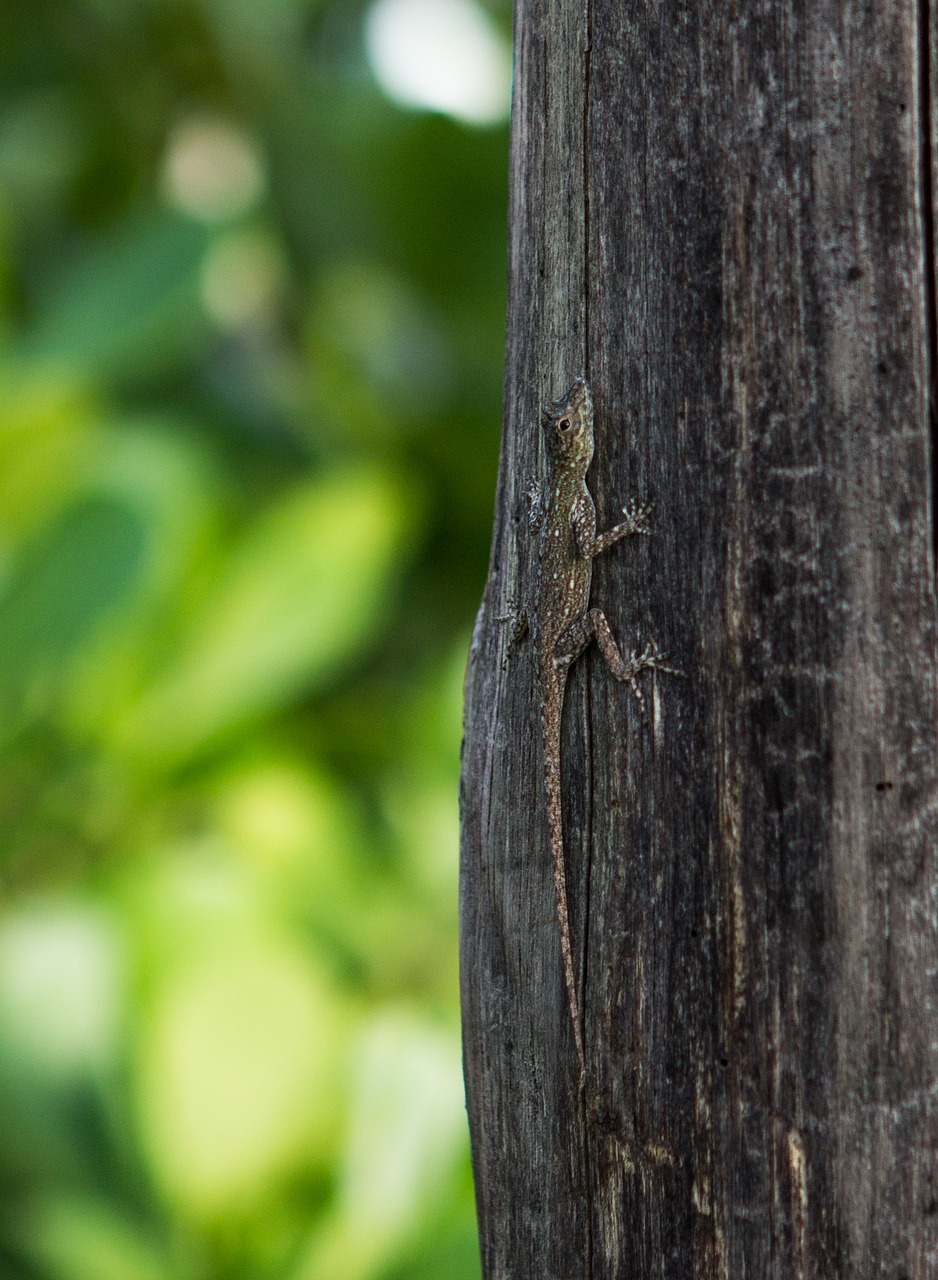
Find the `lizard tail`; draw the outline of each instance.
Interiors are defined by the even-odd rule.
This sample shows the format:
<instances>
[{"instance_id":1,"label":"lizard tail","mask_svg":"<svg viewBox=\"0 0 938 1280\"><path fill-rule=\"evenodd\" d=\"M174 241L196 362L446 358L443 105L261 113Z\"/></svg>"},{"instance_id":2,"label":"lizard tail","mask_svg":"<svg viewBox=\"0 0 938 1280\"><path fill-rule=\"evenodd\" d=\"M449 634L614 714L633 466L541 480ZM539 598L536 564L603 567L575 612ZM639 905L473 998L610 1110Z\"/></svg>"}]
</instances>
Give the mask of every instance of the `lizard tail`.
<instances>
[{"instance_id":1,"label":"lizard tail","mask_svg":"<svg viewBox=\"0 0 938 1280\"><path fill-rule=\"evenodd\" d=\"M542 715L544 747L546 806L555 883L557 908L566 992L580 1070L580 1088L584 1087L586 1076L586 1063L578 993L573 958L568 902L563 829L560 758L560 698L547 698L545 702Z\"/></svg>"}]
</instances>

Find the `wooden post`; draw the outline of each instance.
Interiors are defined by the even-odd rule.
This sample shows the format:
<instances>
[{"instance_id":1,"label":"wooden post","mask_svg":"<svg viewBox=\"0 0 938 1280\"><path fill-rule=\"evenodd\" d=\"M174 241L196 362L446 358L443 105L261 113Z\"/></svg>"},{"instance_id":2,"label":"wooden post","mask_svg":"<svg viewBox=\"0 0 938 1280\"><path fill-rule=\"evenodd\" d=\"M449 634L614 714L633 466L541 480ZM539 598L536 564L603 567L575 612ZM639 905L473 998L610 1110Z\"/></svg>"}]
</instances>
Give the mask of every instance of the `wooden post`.
<instances>
[{"instance_id":1,"label":"wooden post","mask_svg":"<svg viewBox=\"0 0 938 1280\"><path fill-rule=\"evenodd\" d=\"M463 785L462 978L466 1079L486 1280L938 1277L938 721L931 394L936 350L928 0L517 0L506 406L491 568L468 671ZM627 650L653 636L690 678L657 681L648 724L591 651L572 669L563 734L568 879L590 1075L582 1096L566 1005L546 825L530 653L504 620L531 580L536 548L526 529L526 487L545 473L540 408L584 372L596 399L596 457L589 477L602 529L629 497L657 499L653 538L620 546L596 562L592 595Z\"/></svg>"}]
</instances>

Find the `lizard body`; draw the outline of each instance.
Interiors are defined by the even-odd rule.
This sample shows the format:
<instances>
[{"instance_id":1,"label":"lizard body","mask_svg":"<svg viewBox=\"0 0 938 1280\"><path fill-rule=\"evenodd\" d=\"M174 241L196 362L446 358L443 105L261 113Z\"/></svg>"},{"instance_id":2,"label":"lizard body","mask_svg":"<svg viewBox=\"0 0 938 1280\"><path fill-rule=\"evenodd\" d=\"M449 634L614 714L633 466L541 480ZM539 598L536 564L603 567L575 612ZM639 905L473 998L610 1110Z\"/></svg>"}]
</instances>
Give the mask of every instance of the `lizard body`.
<instances>
[{"instance_id":1,"label":"lizard body","mask_svg":"<svg viewBox=\"0 0 938 1280\"><path fill-rule=\"evenodd\" d=\"M625 520L597 536L595 507L585 481L594 450L592 399L586 382L579 378L562 398L545 410L549 477L532 516L532 530L538 533L538 563L534 594L517 631L531 630L543 738L545 795L565 984L580 1070L580 1087L585 1085L586 1063L579 1000L570 934L561 791L561 726L565 687L570 666L594 639L613 677L628 684L642 706L644 701L636 678L644 670L661 670L677 675L652 643L626 660L618 648L602 610L589 608L593 558L626 537L648 534L647 521L651 506L631 504L623 509Z\"/></svg>"}]
</instances>

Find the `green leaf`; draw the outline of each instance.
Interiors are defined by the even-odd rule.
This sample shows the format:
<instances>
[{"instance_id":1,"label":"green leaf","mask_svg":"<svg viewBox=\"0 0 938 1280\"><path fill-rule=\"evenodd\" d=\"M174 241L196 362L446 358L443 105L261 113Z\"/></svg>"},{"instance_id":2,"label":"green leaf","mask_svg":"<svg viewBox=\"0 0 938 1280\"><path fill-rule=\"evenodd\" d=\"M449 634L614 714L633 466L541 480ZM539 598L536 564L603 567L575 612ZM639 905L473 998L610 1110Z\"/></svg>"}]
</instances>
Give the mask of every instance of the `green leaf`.
<instances>
[{"instance_id":1,"label":"green leaf","mask_svg":"<svg viewBox=\"0 0 938 1280\"><path fill-rule=\"evenodd\" d=\"M74 493L76 476L94 439L95 409L87 395L66 378L17 376L6 363L0 364L0 538L15 542L37 524L46 524Z\"/></svg>"},{"instance_id":2,"label":"green leaf","mask_svg":"<svg viewBox=\"0 0 938 1280\"><path fill-rule=\"evenodd\" d=\"M210 554L218 519L220 481L214 456L198 444L198 431L188 420L152 414L101 425L98 438L83 460L81 483L86 492L103 496L134 511L146 532L146 554L134 592L100 632L97 643L87 647L70 683L63 720L81 737L98 736L136 696L184 602L185 583L202 556Z\"/></svg>"},{"instance_id":3,"label":"green leaf","mask_svg":"<svg viewBox=\"0 0 938 1280\"><path fill-rule=\"evenodd\" d=\"M107 912L81 904L40 904L6 915L0 922L0 1023L4 1048L34 1079L37 1072L68 1075L108 1064L122 1030L123 996L123 954L119 932Z\"/></svg>"},{"instance_id":4,"label":"green leaf","mask_svg":"<svg viewBox=\"0 0 938 1280\"><path fill-rule=\"evenodd\" d=\"M173 364L196 342L205 325L199 298L199 272L208 242L205 230L187 219L160 215L124 228L111 240L90 248L58 272L55 285L40 308L37 322L24 341L24 355L40 362L78 368L93 376L138 376Z\"/></svg>"},{"instance_id":5,"label":"green leaf","mask_svg":"<svg viewBox=\"0 0 938 1280\"><path fill-rule=\"evenodd\" d=\"M389 578L400 557L408 520L408 505L401 490L385 472L364 469L338 473L295 490L263 516L235 552L221 578L192 617L175 662L119 727L120 741L136 753L156 758L181 759L246 719L280 707L323 682L367 642L379 623L388 595Z\"/></svg>"},{"instance_id":6,"label":"green leaf","mask_svg":"<svg viewBox=\"0 0 938 1280\"><path fill-rule=\"evenodd\" d=\"M85 1198L59 1196L38 1203L24 1214L20 1225L27 1242L27 1252L50 1280L175 1280L180 1274L179 1267L164 1255L159 1243L148 1235L141 1226L130 1221L111 1206Z\"/></svg>"},{"instance_id":7,"label":"green leaf","mask_svg":"<svg viewBox=\"0 0 938 1280\"><path fill-rule=\"evenodd\" d=\"M0 603L0 706L13 724L28 711L45 705L49 693L59 687L64 669L97 634L104 622L129 598L137 583L145 555L145 530L139 514L124 504L105 496L90 496L70 506L24 556L11 577Z\"/></svg>"},{"instance_id":8,"label":"green leaf","mask_svg":"<svg viewBox=\"0 0 938 1280\"><path fill-rule=\"evenodd\" d=\"M179 965L160 983L144 1029L139 1066L138 1099L145 1144L158 1179L173 1200L196 1217L214 1218L244 1211L273 1182L330 1154L345 1016L342 1003L301 950L277 939L247 934L243 928L228 937L213 937L198 955Z\"/></svg>"},{"instance_id":9,"label":"green leaf","mask_svg":"<svg viewBox=\"0 0 938 1280\"><path fill-rule=\"evenodd\" d=\"M389 1008L375 1013L362 1032L350 1078L352 1095L349 1131L340 1171L334 1214L315 1235L289 1280L371 1280L381 1274L405 1246L411 1245L435 1207L452 1191L457 1174L465 1159L467 1144L463 1090L460 1078L458 1038L406 1010Z\"/></svg>"}]
</instances>

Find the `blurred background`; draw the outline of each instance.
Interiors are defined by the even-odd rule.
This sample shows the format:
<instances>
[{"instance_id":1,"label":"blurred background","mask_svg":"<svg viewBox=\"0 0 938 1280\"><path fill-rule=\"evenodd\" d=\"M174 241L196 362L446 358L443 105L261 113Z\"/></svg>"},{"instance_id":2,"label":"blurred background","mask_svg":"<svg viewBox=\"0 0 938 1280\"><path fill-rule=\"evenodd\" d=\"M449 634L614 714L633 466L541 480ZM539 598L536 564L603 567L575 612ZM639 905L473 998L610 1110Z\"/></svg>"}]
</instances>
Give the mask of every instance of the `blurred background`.
<instances>
[{"instance_id":1,"label":"blurred background","mask_svg":"<svg viewBox=\"0 0 938 1280\"><path fill-rule=\"evenodd\" d=\"M504 318L509 0L2 0L0 19L0 1276L7 1280L468 1280L479 1275L461 1074L457 993L457 783L462 672L487 561L500 413Z\"/></svg>"}]
</instances>

